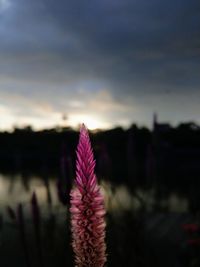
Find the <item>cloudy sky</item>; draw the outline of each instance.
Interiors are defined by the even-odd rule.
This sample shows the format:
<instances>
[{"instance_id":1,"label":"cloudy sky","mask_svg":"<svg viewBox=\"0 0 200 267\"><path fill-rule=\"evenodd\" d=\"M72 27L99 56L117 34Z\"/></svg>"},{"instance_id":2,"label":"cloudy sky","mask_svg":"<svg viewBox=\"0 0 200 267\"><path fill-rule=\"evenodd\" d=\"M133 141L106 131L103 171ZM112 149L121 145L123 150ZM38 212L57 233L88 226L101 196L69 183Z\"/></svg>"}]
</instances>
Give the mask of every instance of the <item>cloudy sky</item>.
<instances>
[{"instance_id":1,"label":"cloudy sky","mask_svg":"<svg viewBox=\"0 0 200 267\"><path fill-rule=\"evenodd\" d=\"M143 125L151 126L153 112L157 112L161 121L168 121L174 124L184 121L195 121L200 123L200 0L170 0L166 1L154 0L47 0L0 0L0 129L10 129L14 126L32 125L35 129L65 124L75 126L81 122L85 122L89 128L102 127L106 128L116 125L128 126L133 122ZM64 123L62 119L62 114L66 114L67 119Z\"/></svg>"}]
</instances>

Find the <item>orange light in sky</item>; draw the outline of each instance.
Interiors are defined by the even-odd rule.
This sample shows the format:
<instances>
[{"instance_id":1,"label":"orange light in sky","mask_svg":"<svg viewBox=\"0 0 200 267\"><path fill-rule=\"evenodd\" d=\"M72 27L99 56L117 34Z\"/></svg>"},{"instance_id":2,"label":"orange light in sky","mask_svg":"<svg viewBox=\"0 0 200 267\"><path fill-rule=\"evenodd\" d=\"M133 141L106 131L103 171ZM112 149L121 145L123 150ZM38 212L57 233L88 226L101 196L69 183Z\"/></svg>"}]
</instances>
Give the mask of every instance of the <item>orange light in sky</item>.
<instances>
[{"instance_id":1,"label":"orange light in sky","mask_svg":"<svg viewBox=\"0 0 200 267\"><path fill-rule=\"evenodd\" d=\"M108 128L110 125L103 120L103 119L98 117L98 116L86 114L85 115L81 115L75 114L77 115L73 115L69 116L68 123L73 127L77 127L79 124L84 123L87 127L88 129L93 130L100 128L103 129Z\"/></svg>"}]
</instances>

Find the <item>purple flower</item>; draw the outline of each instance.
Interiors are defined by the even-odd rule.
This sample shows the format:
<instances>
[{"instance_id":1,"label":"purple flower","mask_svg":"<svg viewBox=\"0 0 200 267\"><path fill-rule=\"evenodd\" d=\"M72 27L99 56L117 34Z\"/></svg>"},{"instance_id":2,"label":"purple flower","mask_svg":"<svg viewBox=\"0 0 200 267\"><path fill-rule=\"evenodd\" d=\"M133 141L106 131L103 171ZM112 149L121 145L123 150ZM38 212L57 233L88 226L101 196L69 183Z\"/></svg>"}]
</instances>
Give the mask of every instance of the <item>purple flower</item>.
<instances>
[{"instance_id":1,"label":"purple flower","mask_svg":"<svg viewBox=\"0 0 200 267\"><path fill-rule=\"evenodd\" d=\"M106 261L106 257L105 253L106 247L104 239L105 239L105 222L104 218L105 212L103 195L101 194L94 171L95 166L95 162L87 129L82 125L80 133L79 143L77 149L77 154L76 171L75 188L71 192L71 209L70 207L71 216L72 236L73 240L72 244L75 255L75 259L76 267L103 267Z\"/></svg>"}]
</instances>

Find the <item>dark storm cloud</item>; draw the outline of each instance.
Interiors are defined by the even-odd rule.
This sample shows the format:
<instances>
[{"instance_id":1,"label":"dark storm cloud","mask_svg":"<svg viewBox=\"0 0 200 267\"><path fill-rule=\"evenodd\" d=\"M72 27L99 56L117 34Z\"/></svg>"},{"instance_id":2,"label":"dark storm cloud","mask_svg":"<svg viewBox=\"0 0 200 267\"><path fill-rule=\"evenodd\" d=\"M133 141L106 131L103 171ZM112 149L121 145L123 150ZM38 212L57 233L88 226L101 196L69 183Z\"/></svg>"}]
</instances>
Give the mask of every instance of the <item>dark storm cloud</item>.
<instances>
[{"instance_id":1,"label":"dark storm cloud","mask_svg":"<svg viewBox=\"0 0 200 267\"><path fill-rule=\"evenodd\" d=\"M146 82L158 87L164 84L170 86L174 85L178 91L179 86L184 89L184 82L199 82L198 76L200 51L200 2L194 0L190 1L186 0L165 1L153 0L131 1L127 0L119 1L68 1L38 0L32 1L16 0L11 2L10 9L2 20L4 27L2 26L0 47L8 61L15 60L19 65L19 69L3 66L5 71L21 75L21 71L27 71L27 77L46 75L53 74L53 81L57 76L60 81L89 78L93 77L106 80L116 88L117 84L126 88L134 89L134 84L144 86ZM29 64L30 71L26 69Z\"/></svg>"},{"instance_id":2,"label":"dark storm cloud","mask_svg":"<svg viewBox=\"0 0 200 267\"><path fill-rule=\"evenodd\" d=\"M195 94L199 96L200 46L200 0L173 0L168 1L152 0L143 0L139 1L133 0L75 0L33 0L0 0L0 91L5 90L6 94L13 93L27 96L31 95L33 100L46 99L61 110L63 105L60 96L71 98L82 89L90 92L105 89L109 92L112 101L119 102L126 107L127 103L134 103L135 99L141 104L145 114L145 107L149 113L156 106L161 112L163 107L167 110L162 101L166 95L173 94L173 105L174 110L180 95ZM131 114L132 110L128 110L126 114Z\"/></svg>"},{"instance_id":3,"label":"dark storm cloud","mask_svg":"<svg viewBox=\"0 0 200 267\"><path fill-rule=\"evenodd\" d=\"M64 33L70 33L79 38L83 49L79 48L80 56L86 55L85 63L90 63L94 69L94 74L107 79L113 83L115 90L117 84L131 90L140 84L145 87L145 83L149 82L158 89L163 85L166 87L174 86L174 89L181 90L187 89L187 85L191 83L195 85L199 83L198 73L199 69L200 45L200 2L196 1L168 1L162 2L158 0L148 1L83 1L64 2L60 5L56 5L54 1L48 2L46 6L49 12L49 16L53 17L59 28L62 28Z\"/></svg>"}]
</instances>

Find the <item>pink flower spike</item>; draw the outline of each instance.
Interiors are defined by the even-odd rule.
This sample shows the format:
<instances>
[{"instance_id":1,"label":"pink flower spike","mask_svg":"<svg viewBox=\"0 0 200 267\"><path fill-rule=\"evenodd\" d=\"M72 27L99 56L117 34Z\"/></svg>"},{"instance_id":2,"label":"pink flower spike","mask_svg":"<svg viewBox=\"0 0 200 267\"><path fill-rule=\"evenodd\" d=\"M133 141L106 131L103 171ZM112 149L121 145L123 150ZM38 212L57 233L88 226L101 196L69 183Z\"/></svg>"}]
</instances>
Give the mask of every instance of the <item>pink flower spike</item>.
<instances>
[{"instance_id":1,"label":"pink flower spike","mask_svg":"<svg viewBox=\"0 0 200 267\"><path fill-rule=\"evenodd\" d=\"M105 212L103 195L101 194L100 187L98 186L96 177L94 173L95 162L87 129L83 124L80 130L80 135L77 150L76 173L75 188L70 192L71 199L70 203L72 238L73 238L72 245L75 256L75 267L101 267L105 266L106 259L105 230L105 222L104 218Z\"/></svg>"}]
</instances>

